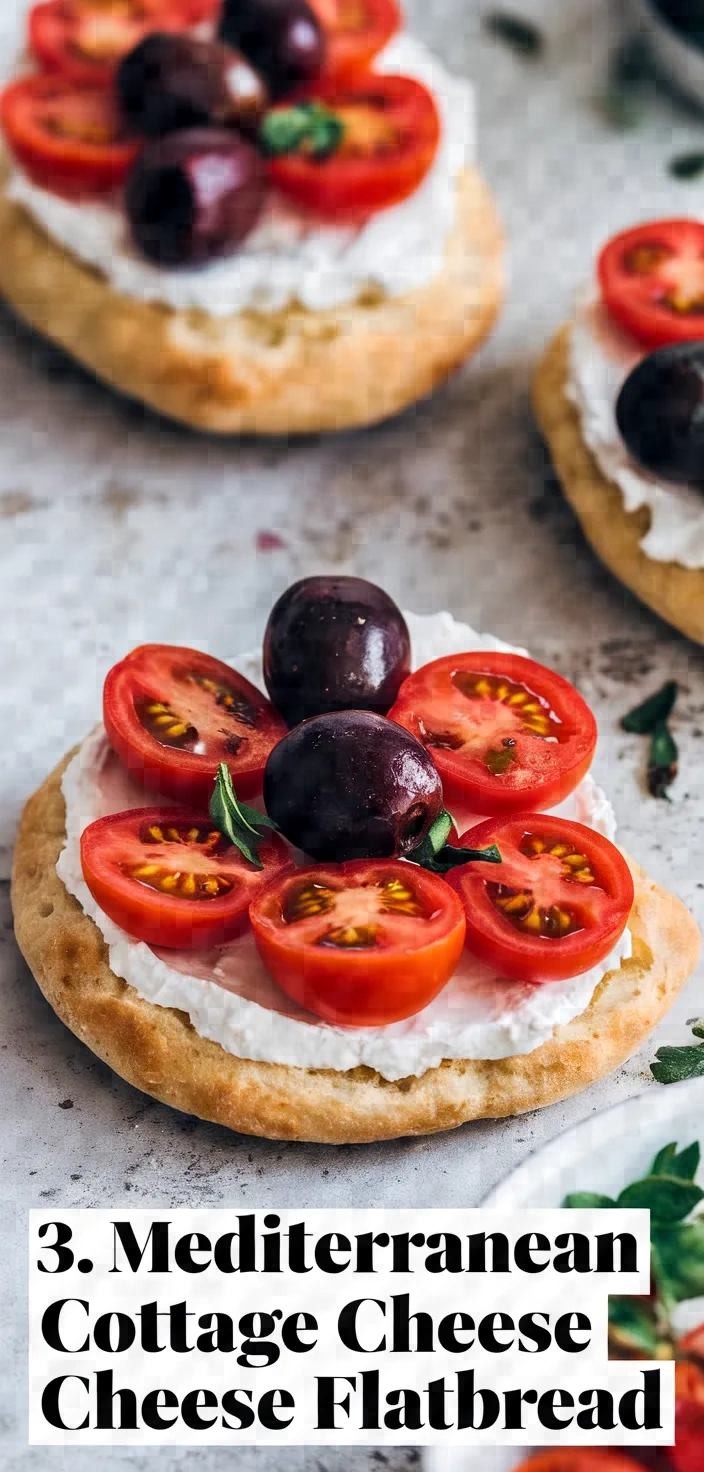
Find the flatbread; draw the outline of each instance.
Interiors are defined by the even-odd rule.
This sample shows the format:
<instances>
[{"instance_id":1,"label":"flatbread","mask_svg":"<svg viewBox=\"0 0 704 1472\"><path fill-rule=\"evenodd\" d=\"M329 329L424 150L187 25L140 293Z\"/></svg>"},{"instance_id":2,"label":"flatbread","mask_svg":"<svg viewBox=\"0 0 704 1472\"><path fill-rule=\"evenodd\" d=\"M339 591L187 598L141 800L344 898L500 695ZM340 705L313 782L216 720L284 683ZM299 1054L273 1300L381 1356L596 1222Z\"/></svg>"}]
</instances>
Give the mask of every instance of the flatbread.
<instances>
[{"instance_id":1,"label":"flatbread","mask_svg":"<svg viewBox=\"0 0 704 1472\"><path fill-rule=\"evenodd\" d=\"M445 1130L471 1120L509 1116L540 1108L580 1092L627 1060L657 1025L694 969L699 951L699 930L686 908L634 866L636 897L631 922L634 956L603 978L588 1009L571 1023L556 1029L553 1039L529 1055L497 1061L448 1061L422 1075L391 1083L366 1066L347 1071L302 1068L243 1060L197 1034L185 1013L144 1002L133 988L111 971L104 938L57 876L56 863L65 839L65 809L60 780L73 752L55 770L25 806L15 852L12 895L17 941L46 998L65 1024L118 1074L140 1090L178 1109L244 1133L278 1139L336 1143L360 1143Z\"/></svg>"},{"instance_id":2,"label":"flatbread","mask_svg":"<svg viewBox=\"0 0 704 1472\"><path fill-rule=\"evenodd\" d=\"M538 423L549 448L563 490L597 556L624 585L666 621L698 643L704 643L704 569L687 569L676 563L656 561L645 554L640 545L650 526L650 512L645 506L634 513L625 512L620 489L604 476L582 436L578 411L567 395L571 327L563 327L545 352L533 384L533 403Z\"/></svg>"},{"instance_id":3,"label":"flatbread","mask_svg":"<svg viewBox=\"0 0 704 1472\"><path fill-rule=\"evenodd\" d=\"M293 306L274 314L245 311L217 319L201 311L179 311L120 295L100 273L87 266L50 238L23 206L0 194L0 292L27 323L63 348L110 387L194 428L221 434L241 433L293 435L368 425L391 416L434 389L480 345L494 324L504 296L503 234L491 193L477 172L469 169L459 179L457 225L448 243L444 269L429 285L395 299L371 294L368 300L321 312Z\"/></svg>"}]
</instances>

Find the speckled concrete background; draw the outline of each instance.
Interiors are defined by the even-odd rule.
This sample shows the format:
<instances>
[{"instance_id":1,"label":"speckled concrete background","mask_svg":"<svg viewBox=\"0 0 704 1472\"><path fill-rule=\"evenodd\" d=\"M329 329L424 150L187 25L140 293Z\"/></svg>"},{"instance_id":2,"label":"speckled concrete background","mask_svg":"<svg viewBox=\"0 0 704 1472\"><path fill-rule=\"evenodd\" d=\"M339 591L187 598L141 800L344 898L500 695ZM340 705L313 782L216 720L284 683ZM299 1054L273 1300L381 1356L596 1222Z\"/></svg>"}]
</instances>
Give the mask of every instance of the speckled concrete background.
<instances>
[{"instance_id":1,"label":"speckled concrete background","mask_svg":"<svg viewBox=\"0 0 704 1472\"><path fill-rule=\"evenodd\" d=\"M116 656L143 639L196 643L223 655L258 640L271 602L293 577L330 568L367 574L419 612L447 605L457 616L520 643L576 681L599 715L601 739L596 772L613 797L625 846L704 917L704 656L639 608L594 562L553 482L527 406L530 372L543 343L568 312L573 290L589 273L595 247L610 232L643 217L701 211L702 186L673 183L665 168L673 153L702 143L702 123L662 97L636 133L614 134L594 106L616 22L612 0L523 0L522 11L540 20L550 43L544 61L523 63L481 33L479 0L417 0L409 5L417 30L457 69L479 80L482 161L501 203L511 242L513 285L507 314L481 359L428 404L369 434L289 445L201 441L118 401L0 314L0 570L3 751L0 763L0 963L2 980L3 1326L0 1372L0 1465L9 1472L90 1472L95 1454L25 1449L24 1319L26 1211L32 1205L220 1204L253 1206L434 1203L472 1205L533 1147L613 1100L647 1087L654 1042L610 1081L566 1105L507 1124L486 1124L430 1140L340 1150L254 1142L182 1117L140 1096L114 1077L63 1029L39 995L13 944L7 879L16 818L28 793L96 718L103 675ZM642 745L618 732L618 715L670 675L683 683L678 723L682 774L669 805L644 795ZM243 1472L292 1472L305 1464L325 1472L401 1471L418 1460L410 1453L292 1452L286 1455L233 1454ZM234 1456L220 1451L116 1452L99 1455L108 1471L223 1472ZM685 1040L685 1018L704 1009L701 975L661 1030L660 1041ZM24 7L4 0L2 27Z\"/></svg>"}]
</instances>

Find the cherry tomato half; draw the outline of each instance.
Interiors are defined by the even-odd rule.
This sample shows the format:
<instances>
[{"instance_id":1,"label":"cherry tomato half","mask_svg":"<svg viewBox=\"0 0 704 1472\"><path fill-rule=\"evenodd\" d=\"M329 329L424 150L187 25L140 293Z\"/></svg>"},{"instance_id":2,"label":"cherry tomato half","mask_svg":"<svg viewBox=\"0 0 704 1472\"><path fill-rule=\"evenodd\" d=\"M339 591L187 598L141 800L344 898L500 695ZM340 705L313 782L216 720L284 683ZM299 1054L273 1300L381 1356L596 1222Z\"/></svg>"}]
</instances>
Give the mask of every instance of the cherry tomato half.
<instances>
[{"instance_id":1,"label":"cherry tomato half","mask_svg":"<svg viewBox=\"0 0 704 1472\"><path fill-rule=\"evenodd\" d=\"M86 884L103 911L130 935L151 945L190 950L224 944L248 928L248 908L258 891L276 875L294 867L288 849L277 834L267 838L259 850L264 869L258 870L216 830L207 816L190 814L180 809L143 808L101 818L85 829L81 839L81 863Z\"/></svg>"},{"instance_id":2,"label":"cherry tomato half","mask_svg":"<svg viewBox=\"0 0 704 1472\"><path fill-rule=\"evenodd\" d=\"M10 150L36 184L71 198L89 197L110 192L123 182L137 156L140 144L126 136L113 99L107 90L71 83L60 77L42 76L22 79L9 85L0 96L0 119Z\"/></svg>"},{"instance_id":3,"label":"cherry tomato half","mask_svg":"<svg viewBox=\"0 0 704 1472\"><path fill-rule=\"evenodd\" d=\"M265 697L249 682L221 661L187 648L161 645L144 645L132 652L109 672L104 685L104 721L110 743L133 778L151 790L207 809L220 762L227 763L238 795L245 799L261 792L264 766L270 751L287 732L286 725Z\"/></svg>"},{"instance_id":4,"label":"cherry tomato half","mask_svg":"<svg viewBox=\"0 0 704 1472\"><path fill-rule=\"evenodd\" d=\"M371 62L398 30L401 23L401 12L396 0L311 0L312 6L325 30L326 46L325 75L340 78L368 69Z\"/></svg>"},{"instance_id":5,"label":"cherry tomato half","mask_svg":"<svg viewBox=\"0 0 704 1472\"><path fill-rule=\"evenodd\" d=\"M185 0L93 0L46 0L32 8L29 17L29 43L33 54L44 69L78 81L104 85L109 84L120 62L146 35L155 30L182 30L193 22Z\"/></svg>"},{"instance_id":6,"label":"cherry tomato half","mask_svg":"<svg viewBox=\"0 0 704 1472\"><path fill-rule=\"evenodd\" d=\"M645 1472L640 1462L636 1462L628 1456L615 1451L582 1447L573 1449L567 1448L554 1448L540 1452L523 1462L516 1468L516 1472Z\"/></svg>"},{"instance_id":7,"label":"cherry tomato half","mask_svg":"<svg viewBox=\"0 0 704 1472\"><path fill-rule=\"evenodd\" d=\"M502 859L501 865L477 861L451 871L447 879L462 898L467 922L466 943L470 951L507 978L534 983L562 980L584 973L606 958L624 931L634 900L634 883L625 859L610 841L581 824L540 814L524 814L506 820L492 819L482 823L458 840L461 846L485 847L497 843Z\"/></svg>"},{"instance_id":8,"label":"cherry tomato half","mask_svg":"<svg viewBox=\"0 0 704 1472\"><path fill-rule=\"evenodd\" d=\"M459 819L468 814L501 815L554 807L572 792L591 765L597 738L596 721L582 697L563 677L522 656L503 653L475 652L444 657L425 666L406 679L388 716L416 735L429 750L442 779L446 805Z\"/></svg>"},{"instance_id":9,"label":"cherry tomato half","mask_svg":"<svg viewBox=\"0 0 704 1472\"><path fill-rule=\"evenodd\" d=\"M299 204L322 215L340 221L355 221L400 202L415 191L432 166L440 139L440 119L432 94L418 81L403 76L370 74L347 82L321 80L314 89L297 93L269 114L275 119L278 112L299 103L318 103L330 111L342 126L341 141L328 153L315 157L306 141L295 150L271 158L271 172L274 183Z\"/></svg>"},{"instance_id":10,"label":"cherry tomato half","mask_svg":"<svg viewBox=\"0 0 704 1472\"><path fill-rule=\"evenodd\" d=\"M432 1001L453 974L462 953L465 928L462 904L443 879L401 861L374 861L364 859L333 866L313 866L277 880L258 896L249 910L255 941L265 966L284 991L298 1003L330 1023L357 1026L376 1026L411 1017Z\"/></svg>"},{"instance_id":11,"label":"cherry tomato half","mask_svg":"<svg viewBox=\"0 0 704 1472\"><path fill-rule=\"evenodd\" d=\"M604 302L613 319L640 342L650 348L704 338L704 223L685 219L661 221L637 227L613 238L602 251L598 264L598 277Z\"/></svg>"}]
</instances>

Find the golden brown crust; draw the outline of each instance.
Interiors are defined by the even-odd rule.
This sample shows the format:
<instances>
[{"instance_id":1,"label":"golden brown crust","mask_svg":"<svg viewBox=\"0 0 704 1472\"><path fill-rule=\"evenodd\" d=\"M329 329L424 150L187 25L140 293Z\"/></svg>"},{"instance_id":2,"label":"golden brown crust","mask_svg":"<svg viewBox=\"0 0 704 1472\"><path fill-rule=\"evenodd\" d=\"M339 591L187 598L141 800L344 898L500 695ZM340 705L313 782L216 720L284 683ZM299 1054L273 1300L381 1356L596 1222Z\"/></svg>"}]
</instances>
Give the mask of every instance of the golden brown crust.
<instances>
[{"instance_id":1,"label":"golden brown crust","mask_svg":"<svg viewBox=\"0 0 704 1472\"><path fill-rule=\"evenodd\" d=\"M634 513L626 513L619 488L605 478L582 437L578 411L566 396L569 366L570 326L565 326L551 343L539 366L533 385L533 402L537 420L549 448L562 488L595 552L616 577L665 620L697 642L704 643L704 570L689 570L676 563L656 561L646 555L640 545L650 526L650 512L645 507Z\"/></svg>"},{"instance_id":2,"label":"golden brown crust","mask_svg":"<svg viewBox=\"0 0 704 1472\"><path fill-rule=\"evenodd\" d=\"M198 429L219 433L296 434L363 426L387 418L431 391L473 352L489 332L500 309L504 293L503 238L493 199L479 175L474 170L464 173L458 187L458 224L449 242L444 270L431 284L404 296L316 312L294 307L273 315L243 312L217 320L201 312L176 311L119 295L104 279L51 240L22 207L0 195L0 290L20 316L111 386L170 417Z\"/></svg>"},{"instance_id":3,"label":"golden brown crust","mask_svg":"<svg viewBox=\"0 0 704 1472\"><path fill-rule=\"evenodd\" d=\"M346 1072L307 1069L242 1060L198 1036L185 1014L147 1003L109 968L105 944L98 930L58 878L55 866L65 838L65 811L60 785L67 757L30 800L23 815L15 853L12 895L17 941L48 1001L72 1031L129 1083L171 1106L245 1133L274 1138L335 1143L357 1143L444 1130L474 1119L503 1117L537 1109L577 1093L618 1066L636 1050L665 1013L696 965L700 933L685 907L636 869L636 901L631 921L634 957L604 979L585 1014L557 1030L553 1039L529 1055L495 1062L454 1061L394 1084L365 1067Z\"/></svg>"}]
</instances>

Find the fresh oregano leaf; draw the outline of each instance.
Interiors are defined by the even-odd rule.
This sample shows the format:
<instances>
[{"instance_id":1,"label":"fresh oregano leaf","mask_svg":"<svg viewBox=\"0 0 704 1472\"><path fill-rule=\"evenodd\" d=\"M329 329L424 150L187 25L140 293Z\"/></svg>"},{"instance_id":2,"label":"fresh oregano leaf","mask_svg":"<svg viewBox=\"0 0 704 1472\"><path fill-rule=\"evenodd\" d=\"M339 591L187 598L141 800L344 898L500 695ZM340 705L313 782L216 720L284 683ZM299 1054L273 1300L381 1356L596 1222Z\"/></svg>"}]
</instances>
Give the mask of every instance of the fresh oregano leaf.
<instances>
[{"instance_id":1,"label":"fresh oregano leaf","mask_svg":"<svg viewBox=\"0 0 704 1472\"><path fill-rule=\"evenodd\" d=\"M575 1209L616 1209L616 1201L607 1196L589 1192L578 1192L567 1195L563 1203L565 1207Z\"/></svg>"},{"instance_id":2,"label":"fresh oregano leaf","mask_svg":"<svg viewBox=\"0 0 704 1472\"><path fill-rule=\"evenodd\" d=\"M600 110L611 125L622 130L629 130L638 126L642 118L648 93L652 85L652 68L647 48L642 38L637 36L628 39L614 52L610 60L606 86L600 101Z\"/></svg>"},{"instance_id":3,"label":"fresh oregano leaf","mask_svg":"<svg viewBox=\"0 0 704 1472\"><path fill-rule=\"evenodd\" d=\"M443 875L452 869L474 861L481 861L498 864L502 862L499 850L495 844L484 849L460 848L449 845L447 841L453 825L451 816L445 809L435 821L428 833L421 843L406 856L409 861L432 872Z\"/></svg>"},{"instance_id":4,"label":"fresh oregano leaf","mask_svg":"<svg viewBox=\"0 0 704 1472\"><path fill-rule=\"evenodd\" d=\"M704 173L704 151L692 151L674 156L668 164L668 173L674 178L681 181L692 181L701 177Z\"/></svg>"},{"instance_id":5,"label":"fresh oregano leaf","mask_svg":"<svg viewBox=\"0 0 704 1472\"><path fill-rule=\"evenodd\" d=\"M667 790L677 776L678 768L678 751L677 746L666 724L657 724L652 734L648 762L647 777L648 790L654 798L667 798Z\"/></svg>"},{"instance_id":6,"label":"fresh oregano leaf","mask_svg":"<svg viewBox=\"0 0 704 1472\"><path fill-rule=\"evenodd\" d=\"M666 1085L704 1076L704 1044L697 1045L671 1046L663 1046L658 1049L655 1062L650 1065L652 1073L657 1082Z\"/></svg>"},{"instance_id":7,"label":"fresh oregano leaf","mask_svg":"<svg viewBox=\"0 0 704 1472\"><path fill-rule=\"evenodd\" d=\"M675 1177L690 1182L694 1181L697 1175L701 1161L701 1147L697 1141L678 1154L676 1145L670 1146L657 1157L650 1174L655 1175L661 1174ZM657 1168L662 1157L662 1164Z\"/></svg>"},{"instance_id":8,"label":"fresh oregano leaf","mask_svg":"<svg viewBox=\"0 0 704 1472\"><path fill-rule=\"evenodd\" d=\"M672 1304L704 1296L704 1220L696 1220L667 1227L656 1225L651 1230L653 1245L653 1267L657 1283Z\"/></svg>"},{"instance_id":9,"label":"fresh oregano leaf","mask_svg":"<svg viewBox=\"0 0 704 1472\"><path fill-rule=\"evenodd\" d=\"M329 157L339 148L344 132L344 126L337 113L322 103L313 101L274 109L267 114L261 124L259 138L265 152L273 157L295 153L301 153L320 162Z\"/></svg>"},{"instance_id":10,"label":"fresh oregano leaf","mask_svg":"<svg viewBox=\"0 0 704 1472\"><path fill-rule=\"evenodd\" d=\"M625 1188L618 1197L617 1205L622 1208L650 1210L652 1219L656 1224L682 1222L704 1198L704 1191L692 1182L665 1176L651 1176L635 1182Z\"/></svg>"},{"instance_id":11,"label":"fresh oregano leaf","mask_svg":"<svg viewBox=\"0 0 704 1472\"><path fill-rule=\"evenodd\" d=\"M621 723L624 730L632 734L651 735L657 727L667 721L674 707L678 691L677 683L669 680L656 692L624 716Z\"/></svg>"},{"instance_id":12,"label":"fresh oregano leaf","mask_svg":"<svg viewBox=\"0 0 704 1472\"><path fill-rule=\"evenodd\" d=\"M635 1298L610 1298L609 1303L609 1339L623 1353L630 1355L638 1354L651 1359L656 1358L661 1339L656 1314L651 1303Z\"/></svg>"},{"instance_id":13,"label":"fresh oregano leaf","mask_svg":"<svg viewBox=\"0 0 704 1472\"><path fill-rule=\"evenodd\" d=\"M259 853L259 846L268 830L278 831L277 827L267 816L239 801L235 793L231 772L224 762L219 767L216 782L209 809L212 821L218 829L243 855L255 867L261 870L263 866Z\"/></svg>"},{"instance_id":14,"label":"fresh oregano leaf","mask_svg":"<svg viewBox=\"0 0 704 1472\"><path fill-rule=\"evenodd\" d=\"M534 23L521 16L501 10L486 13L483 23L487 31L497 39L502 41L519 55L531 59L537 59L544 51L544 35Z\"/></svg>"}]
</instances>

